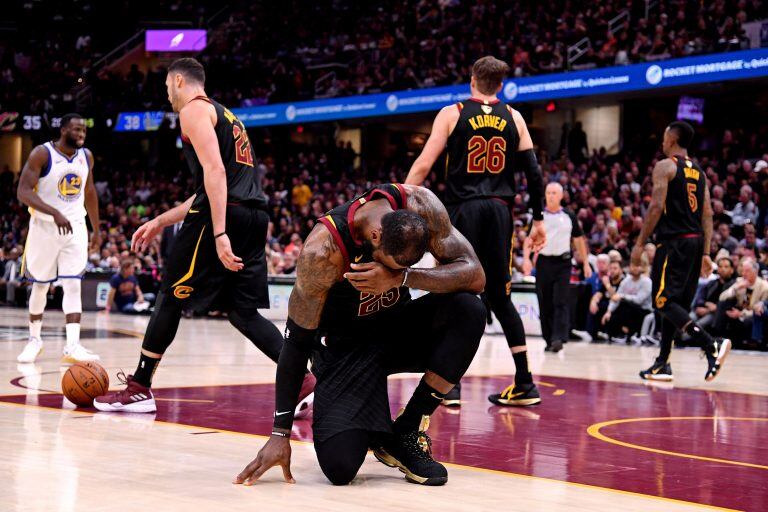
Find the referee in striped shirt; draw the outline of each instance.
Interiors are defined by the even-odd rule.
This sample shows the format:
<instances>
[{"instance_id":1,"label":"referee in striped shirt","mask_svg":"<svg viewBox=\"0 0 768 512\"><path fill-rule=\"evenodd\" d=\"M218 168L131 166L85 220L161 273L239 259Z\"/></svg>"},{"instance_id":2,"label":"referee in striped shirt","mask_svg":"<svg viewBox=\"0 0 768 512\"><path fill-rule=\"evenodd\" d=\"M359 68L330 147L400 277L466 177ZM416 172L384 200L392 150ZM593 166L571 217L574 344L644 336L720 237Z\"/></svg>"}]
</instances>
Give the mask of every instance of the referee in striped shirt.
<instances>
[{"instance_id":1,"label":"referee in striped shirt","mask_svg":"<svg viewBox=\"0 0 768 512\"><path fill-rule=\"evenodd\" d=\"M568 338L570 329L570 286L572 251L572 239L582 261L585 278L592 276L592 269L588 261L588 251L584 234L575 214L571 210L562 208L563 188L560 183L553 182L548 184L545 191L546 207L543 213L544 224L547 235L547 243L536 256L536 289L538 300L542 335L546 343L546 351L559 352ZM530 249L530 244L526 243L524 247L523 269L526 276L530 274L532 267Z\"/></svg>"}]
</instances>

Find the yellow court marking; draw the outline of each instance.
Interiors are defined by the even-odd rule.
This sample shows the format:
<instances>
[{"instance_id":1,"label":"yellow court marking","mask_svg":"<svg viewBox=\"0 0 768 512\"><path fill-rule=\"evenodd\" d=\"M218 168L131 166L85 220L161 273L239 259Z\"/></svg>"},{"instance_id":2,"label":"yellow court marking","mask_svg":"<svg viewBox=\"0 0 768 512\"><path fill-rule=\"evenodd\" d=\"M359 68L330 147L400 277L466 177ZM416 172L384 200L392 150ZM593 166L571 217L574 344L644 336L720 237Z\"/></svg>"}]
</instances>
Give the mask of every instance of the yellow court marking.
<instances>
[{"instance_id":1,"label":"yellow court marking","mask_svg":"<svg viewBox=\"0 0 768 512\"><path fill-rule=\"evenodd\" d=\"M647 418L633 418L614 420L593 424L587 428L588 434L602 441L629 448L661 454L679 457L741 466L768 470L768 466L726 459L715 458L664 450L638 445L617 440L607 436L599 431L608 426L630 423L652 421L683 421L687 420L748 421L768 422L768 418L723 417L649 417Z\"/></svg>"},{"instance_id":2,"label":"yellow court marking","mask_svg":"<svg viewBox=\"0 0 768 512\"><path fill-rule=\"evenodd\" d=\"M637 397L641 397L648 396L648 394L646 393L631 393L630 396Z\"/></svg>"},{"instance_id":3,"label":"yellow court marking","mask_svg":"<svg viewBox=\"0 0 768 512\"><path fill-rule=\"evenodd\" d=\"M557 389L551 394L554 396L560 396L566 393L566 390L564 389Z\"/></svg>"},{"instance_id":4,"label":"yellow court marking","mask_svg":"<svg viewBox=\"0 0 768 512\"><path fill-rule=\"evenodd\" d=\"M442 463L447 466L463 470L467 470L515 478L553 482L595 491L605 491L618 494L661 501L683 505L691 505L705 509L730 512L739 512L738 509L733 509L664 497L586 484L504 471L451 463ZM198 431L202 429L252 438L267 440L269 436L187 424L169 422L156 419L152 422L164 425ZM0 406L14 406L20 408L35 408L50 411L63 412L73 414L93 416L98 413L94 412L62 409L54 407L0 401ZM292 444L313 445L312 442L305 441L291 440Z\"/></svg>"}]
</instances>

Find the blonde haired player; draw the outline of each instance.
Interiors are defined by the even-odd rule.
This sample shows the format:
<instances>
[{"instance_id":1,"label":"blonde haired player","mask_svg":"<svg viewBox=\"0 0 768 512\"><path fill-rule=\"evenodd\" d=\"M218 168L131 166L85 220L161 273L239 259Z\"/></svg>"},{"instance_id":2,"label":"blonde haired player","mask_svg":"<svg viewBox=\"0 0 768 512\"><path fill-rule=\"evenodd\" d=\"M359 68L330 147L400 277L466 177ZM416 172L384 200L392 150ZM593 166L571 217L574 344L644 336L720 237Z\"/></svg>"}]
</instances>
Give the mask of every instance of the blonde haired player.
<instances>
[{"instance_id":1,"label":"blonde haired player","mask_svg":"<svg viewBox=\"0 0 768 512\"><path fill-rule=\"evenodd\" d=\"M17 194L19 201L28 206L31 216L22 265L25 276L33 283L29 302L30 324L30 340L17 359L21 363L33 363L42 349L41 328L47 293L51 283L60 279L64 291L62 306L66 323L66 343L63 353L63 362L70 362L98 360L99 356L80 346L81 294L81 279L86 267L88 252L88 234L85 221L86 209L94 230L90 247L97 251L100 245L98 200L92 175L93 155L84 145L86 133L85 120L77 114L67 114L61 119L60 138L34 148L21 173Z\"/></svg>"}]
</instances>

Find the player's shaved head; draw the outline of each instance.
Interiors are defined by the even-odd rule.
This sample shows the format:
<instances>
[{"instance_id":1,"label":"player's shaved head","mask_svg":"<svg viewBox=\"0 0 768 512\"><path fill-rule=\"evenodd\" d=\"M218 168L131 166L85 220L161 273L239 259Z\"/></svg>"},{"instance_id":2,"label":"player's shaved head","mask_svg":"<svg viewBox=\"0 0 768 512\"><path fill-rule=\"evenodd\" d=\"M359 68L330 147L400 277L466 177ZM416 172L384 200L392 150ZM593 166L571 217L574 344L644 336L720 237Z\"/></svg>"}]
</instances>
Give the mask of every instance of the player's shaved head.
<instances>
[{"instance_id":1,"label":"player's shaved head","mask_svg":"<svg viewBox=\"0 0 768 512\"><path fill-rule=\"evenodd\" d=\"M688 149L690 146L694 136L694 130L691 125L683 121L675 121L669 125L668 130L677 137L677 144L683 148Z\"/></svg>"}]
</instances>

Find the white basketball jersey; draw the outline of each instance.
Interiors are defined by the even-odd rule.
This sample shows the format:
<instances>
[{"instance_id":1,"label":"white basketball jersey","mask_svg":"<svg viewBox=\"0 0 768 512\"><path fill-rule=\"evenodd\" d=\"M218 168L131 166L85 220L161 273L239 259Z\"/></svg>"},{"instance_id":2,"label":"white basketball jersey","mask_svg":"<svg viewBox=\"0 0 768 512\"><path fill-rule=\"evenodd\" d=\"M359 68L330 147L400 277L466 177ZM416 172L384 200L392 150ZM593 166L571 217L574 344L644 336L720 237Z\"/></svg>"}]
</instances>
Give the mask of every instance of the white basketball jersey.
<instances>
[{"instance_id":1,"label":"white basketball jersey","mask_svg":"<svg viewBox=\"0 0 768 512\"><path fill-rule=\"evenodd\" d=\"M50 155L48 165L42 169L36 189L36 193L44 202L60 211L70 222L84 222L86 211L84 204L84 193L89 171L88 159L84 148L79 148L71 158L67 157L56 149L51 141L44 144ZM30 208L30 214L42 220L53 221L53 217Z\"/></svg>"}]
</instances>

